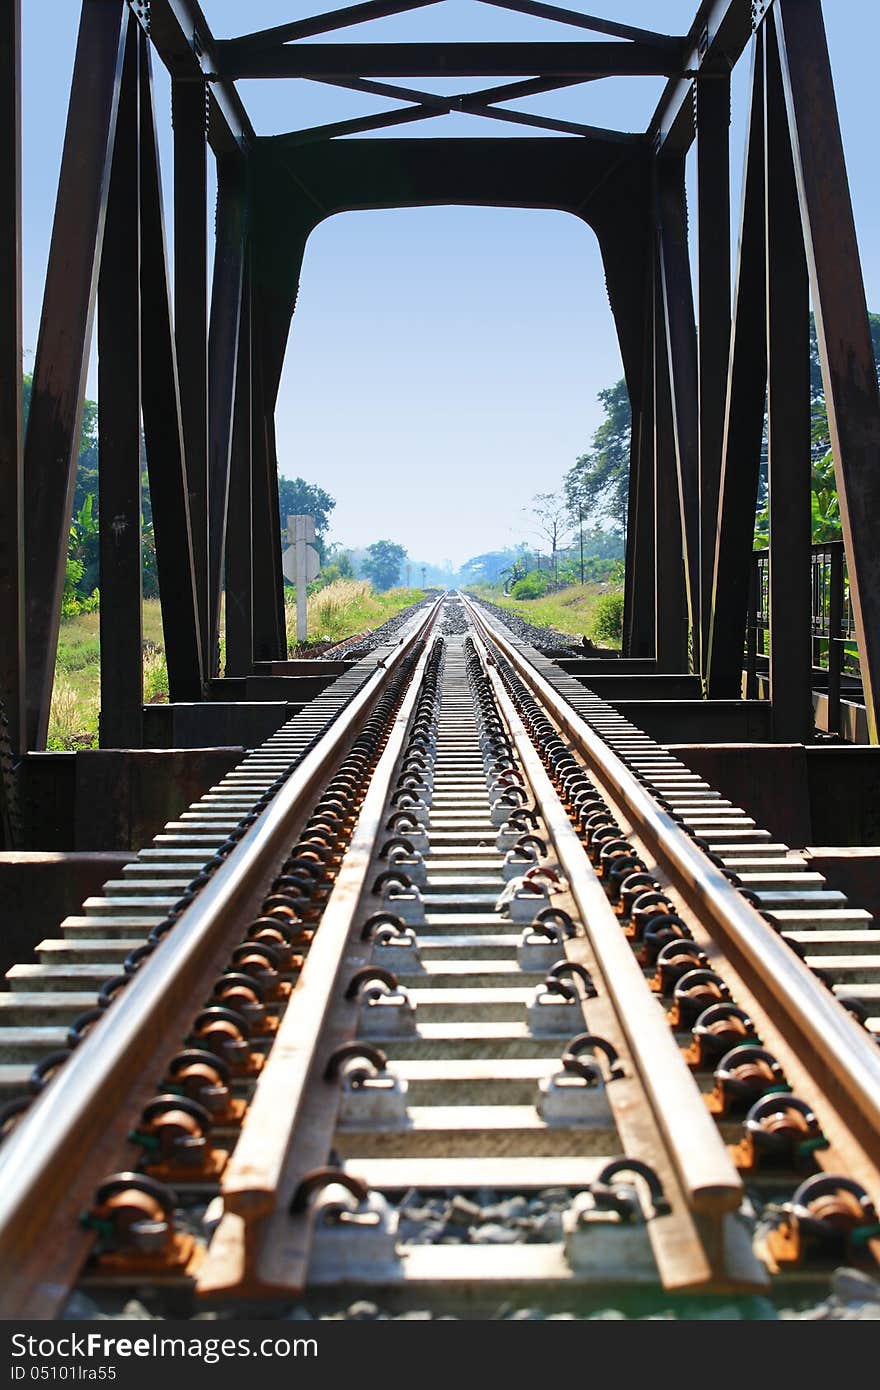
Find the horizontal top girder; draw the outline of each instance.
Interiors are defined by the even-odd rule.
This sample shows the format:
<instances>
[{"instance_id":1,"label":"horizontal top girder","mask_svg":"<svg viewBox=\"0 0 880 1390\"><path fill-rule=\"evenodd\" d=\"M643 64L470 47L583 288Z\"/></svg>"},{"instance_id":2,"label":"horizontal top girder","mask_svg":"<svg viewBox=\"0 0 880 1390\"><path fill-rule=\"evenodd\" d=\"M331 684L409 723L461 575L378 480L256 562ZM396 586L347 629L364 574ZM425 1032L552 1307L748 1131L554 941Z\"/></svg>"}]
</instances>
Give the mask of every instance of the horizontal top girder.
<instances>
[{"instance_id":1,"label":"horizontal top girder","mask_svg":"<svg viewBox=\"0 0 880 1390\"><path fill-rule=\"evenodd\" d=\"M619 75L679 75L683 66L678 52L666 46L625 42L572 41L532 43L493 43L309 44L279 45L245 54L231 45L216 44L218 78L338 78L350 76L428 77L560 76L587 79Z\"/></svg>"}]
</instances>

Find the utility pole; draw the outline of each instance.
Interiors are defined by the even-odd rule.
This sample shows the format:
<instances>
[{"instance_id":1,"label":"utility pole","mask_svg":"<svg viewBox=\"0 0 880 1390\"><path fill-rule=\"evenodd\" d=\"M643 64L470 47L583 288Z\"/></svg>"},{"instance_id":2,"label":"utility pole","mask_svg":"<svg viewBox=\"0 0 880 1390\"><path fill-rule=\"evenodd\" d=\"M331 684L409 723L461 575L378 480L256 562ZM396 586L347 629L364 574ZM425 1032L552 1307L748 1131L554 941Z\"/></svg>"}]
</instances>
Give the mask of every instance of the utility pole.
<instances>
[{"instance_id":1,"label":"utility pole","mask_svg":"<svg viewBox=\"0 0 880 1390\"><path fill-rule=\"evenodd\" d=\"M423 590L426 586L426 565L421 565L422 586Z\"/></svg>"},{"instance_id":2,"label":"utility pole","mask_svg":"<svg viewBox=\"0 0 880 1390\"><path fill-rule=\"evenodd\" d=\"M409 588L411 587L411 564L407 562L406 569L406 587Z\"/></svg>"}]
</instances>

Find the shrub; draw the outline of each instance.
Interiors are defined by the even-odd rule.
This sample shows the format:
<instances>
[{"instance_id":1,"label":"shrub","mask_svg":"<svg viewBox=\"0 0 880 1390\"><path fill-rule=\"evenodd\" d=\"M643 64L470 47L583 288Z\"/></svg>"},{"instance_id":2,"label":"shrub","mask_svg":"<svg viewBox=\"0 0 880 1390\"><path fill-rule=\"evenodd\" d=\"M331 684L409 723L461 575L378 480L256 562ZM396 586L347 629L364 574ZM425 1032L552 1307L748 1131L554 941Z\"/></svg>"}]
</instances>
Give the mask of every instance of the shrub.
<instances>
[{"instance_id":1,"label":"shrub","mask_svg":"<svg viewBox=\"0 0 880 1390\"><path fill-rule=\"evenodd\" d=\"M516 599L533 599L541 597L546 593L548 586L548 578L542 571L532 570L523 578L517 581L512 587L511 596Z\"/></svg>"},{"instance_id":2,"label":"shrub","mask_svg":"<svg viewBox=\"0 0 880 1390\"><path fill-rule=\"evenodd\" d=\"M50 711L47 746L51 750L73 750L94 745L97 730L98 709L96 696L82 697L73 685L63 677L56 677L53 688Z\"/></svg>"},{"instance_id":3,"label":"shrub","mask_svg":"<svg viewBox=\"0 0 880 1390\"><path fill-rule=\"evenodd\" d=\"M165 655L152 642L146 641L144 645L143 670L143 693L144 703L161 703L168 701L168 677Z\"/></svg>"},{"instance_id":4,"label":"shrub","mask_svg":"<svg viewBox=\"0 0 880 1390\"><path fill-rule=\"evenodd\" d=\"M592 635L598 639L617 645L622 641L624 607L624 593L619 591L605 594L598 601L594 610L592 626Z\"/></svg>"}]
</instances>

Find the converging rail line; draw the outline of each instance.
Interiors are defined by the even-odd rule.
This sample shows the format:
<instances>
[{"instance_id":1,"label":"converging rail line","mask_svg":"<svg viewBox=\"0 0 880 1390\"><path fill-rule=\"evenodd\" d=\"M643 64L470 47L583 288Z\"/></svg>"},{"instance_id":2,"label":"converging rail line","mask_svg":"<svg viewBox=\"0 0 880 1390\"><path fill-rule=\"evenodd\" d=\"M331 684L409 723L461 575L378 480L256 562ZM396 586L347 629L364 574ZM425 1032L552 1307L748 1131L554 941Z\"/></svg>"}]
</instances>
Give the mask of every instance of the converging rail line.
<instances>
[{"instance_id":1,"label":"converging rail line","mask_svg":"<svg viewBox=\"0 0 880 1390\"><path fill-rule=\"evenodd\" d=\"M14 966L0 1001L0 1246L3 1317L56 1315L76 1287L111 1308L140 1288L170 1311L217 1305L272 1308L296 1295L359 1289L476 1307L499 1292L640 1289L699 1295L758 1291L823 1278L840 1262L874 1266L880 1233L880 955L875 922L682 763L469 598L449 594L416 608L398 641L360 660L189 809L38 949L39 964ZM427 1219L439 1197L443 1221Z\"/></svg>"}]
</instances>

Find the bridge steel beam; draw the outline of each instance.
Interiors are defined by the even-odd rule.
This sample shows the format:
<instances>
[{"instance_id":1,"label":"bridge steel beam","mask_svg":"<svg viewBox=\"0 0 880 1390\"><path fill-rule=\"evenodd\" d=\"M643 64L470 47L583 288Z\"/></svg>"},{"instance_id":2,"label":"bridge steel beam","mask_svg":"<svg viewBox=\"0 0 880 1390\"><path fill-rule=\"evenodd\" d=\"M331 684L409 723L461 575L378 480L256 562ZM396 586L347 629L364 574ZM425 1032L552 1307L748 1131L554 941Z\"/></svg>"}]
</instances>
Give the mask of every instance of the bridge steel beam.
<instances>
[{"instance_id":1,"label":"bridge steel beam","mask_svg":"<svg viewBox=\"0 0 880 1390\"><path fill-rule=\"evenodd\" d=\"M349 44L279 44L254 50L217 45L217 76L228 79L279 78L329 79L352 76L457 78L475 76L491 77L544 75L587 79L611 76L677 75L683 67L677 48L643 42L581 41L531 43L460 42Z\"/></svg>"},{"instance_id":2,"label":"bridge steel beam","mask_svg":"<svg viewBox=\"0 0 880 1390\"><path fill-rule=\"evenodd\" d=\"M688 616L682 523L665 319L659 260L656 265L653 316L654 525L655 581L655 656L659 672L682 672L688 670Z\"/></svg>"},{"instance_id":3,"label":"bridge steel beam","mask_svg":"<svg viewBox=\"0 0 880 1390\"><path fill-rule=\"evenodd\" d=\"M195 579L202 650L206 653L210 650L208 531L208 281L207 150L208 95L205 82L177 77L172 80L172 116L174 151L174 304L175 340Z\"/></svg>"},{"instance_id":4,"label":"bridge steel beam","mask_svg":"<svg viewBox=\"0 0 880 1390\"><path fill-rule=\"evenodd\" d=\"M228 504L244 257L245 215L245 171L242 156L229 154L218 160L217 230L209 331L209 473L209 619L210 649L204 658L209 676L219 672L219 631Z\"/></svg>"},{"instance_id":5,"label":"bridge steel beam","mask_svg":"<svg viewBox=\"0 0 880 1390\"><path fill-rule=\"evenodd\" d=\"M92 0L82 8L34 371L24 457L27 692L27 740L29 748L45 748L54 675L90 341L129 11L125 0Z\"/></svg>"},{"instance_id":6,"label":"bridge steel beam","mask_svg":"<svg viewBox=\"0 0 880 1390\"><path fill-rule=\"evenodd\" d=\"M140 101L142 410L154 527L170 698L174 701L199 701L203 693L203 663L176 356L165 240L165 228L153 102L149 42L141 35Z\"/></svg>"},{"instance_id":7,"label":"bridge steel beam","mask_svg":"<svg viewBox=\"0 0 880 1390\"><path fill-rule=\"evenodd\" d=\"M141 491L139 121L138 79L139 51L137 28L132 24L127 35L98 289L98 366L100 613L100 743L106 747L137 747L141 746L143 689Z\"/></svg>"},{"instance_id":8,"label":"bridge steel beam","mask_svg":"<svg viewBox=\"0 0 880 1390\"><path fill-rule=\"evenodd\" d=\"M235 523L227 526L225 557L225 579L226 611L225 615L226 653L225 671L227 675L248 675L252 670L254 642L253 582L253 472L252 359L249 267L246 263L243 279L229 484L229 515Z\"/></svg>"},{"instance_id":9,"label":"bridge steel beam","mask_svg":"<svg viewBox=\"0 0 880 1390\"><path fill-rule=\"evenodd\" d=\"M773 738L780 742L804 742L814 729L811 690L811 511L810 506L811 442L809 351L809 282L775 32L768 27L765 37L765 181L768 407L768 458L770 545L770 674Z\"/></svg>"},{"instance_id":10,"label":"bridge steel beam","mask_svg":"<svg viewBox=\"0 0 880 1390\"><path fill-rule=\"evenodd\" d=\"M730 71L725 67L711 72L704 66L695 85L695 110L697 137L697 167L698 243L697 247L698 335L700 558L703 673L706 673L724 423L731 313L730 302L730 176L729 135L730 113Z\"/></svg>"},{"instance_id":11,"label":"bridge steel beam","mask_svg":"<svg viewBox=\"0 0 880 1390\"><path fill-rule=\"evenodd\" d=\"M861 267L820 0L777 0L771 13L777 41L814 310L863 684L870 741L878 742L878 702L880 698L880 547L877 543L877 520L880 515L880 402Z\"/></svg>"},{"instance_id":12,"label":"bridge steel beam","mask_svg":"<svg viewBox=\"0 0 880 1390\"><path fill-rule=\"evenodd\" d=\"M217 76L217 44L197 0L149 0L149 34L151 42L172 78L195 83L204 93L206 82L211 79L207 92L208 114L208 140L215 155L245 150L254 139L254 131L244 106L233 83Z\"/></svg>"},{"instance_id":13,"label":"bridge steel beam","mask_svg":"<svg viewBox=\"0 0 880 1390\"><path fill-rule=\"evenodd\" d=\"M763 31L757 32L752 61L751 93L746 140L734 306L729 349L710 628L707 667L708 694L712 698L740 698L743 660L752 573L753 538L760 469L767 382L765 208L764 185L764 84Z\"/></svg>"},{"instance_id":14,"label":"bridge steel beam","mask_svg":"<svg viewBox=\"0 0 880 1390\"><path fill-rule=\"evenodd\" d=\"M25 650L24 646L23 485L21 203L21 0L10 0L0 8L0 498L0 700L3 704L13 756L17 757L25 747L24 694ZM3 807L0 803L0 845L2 838Z\"/></svg>"},{"instance_id":15,"label":"bridge steel beam","mask_svg":"<svg viewBox=\"0 0 880 1390\"><path fill-rule=\"evenodd\" d=\"M628 657L648 658L655 655L655 496L653 342L653 277L649 276L646 293L645 332L645 358L640 391L632 406L632 416L625 570L624 576L625 592L623 650Z\"/></svg>"},{"instance_id":16,"label":"bridge steel beam","mask_svg":"<svg viewBox=\"0 0 880 1390\"><path fill-rule=\"evenodd\" d=\"M685 572L685 584L693 670L701 670L700 510L698 440L698 394L696 330L687 236L687 219L683 156L667 156L657 160L657 217L661 298L668 363L668 376L672 415Z\"/></svg>"}]
</instances>

